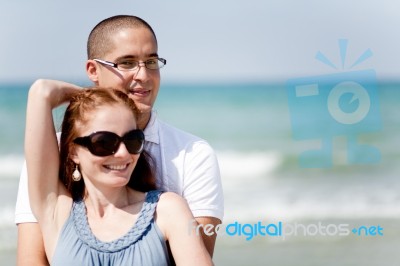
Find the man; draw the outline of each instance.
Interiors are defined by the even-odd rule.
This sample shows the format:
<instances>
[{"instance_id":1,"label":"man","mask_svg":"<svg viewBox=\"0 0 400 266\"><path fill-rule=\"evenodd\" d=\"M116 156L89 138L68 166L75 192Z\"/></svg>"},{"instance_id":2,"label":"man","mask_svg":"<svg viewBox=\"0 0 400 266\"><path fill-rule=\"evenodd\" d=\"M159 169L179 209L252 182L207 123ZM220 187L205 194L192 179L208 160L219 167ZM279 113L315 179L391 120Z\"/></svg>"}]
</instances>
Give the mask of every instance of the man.
<instances>
[{"instance_id":1,"label":"man","mask_svg":"<svg viewBox=\"0 0 400 266\"><path fill-rule=\"evenodd\" d=\"M88 55L86 66L87 75L94 84L104 87L113 87L125 91L134 100L141 112L141 118L138 122L139 128L144 129L146 140L145 148L152 156L156 163L156 174L158 187L167 191L172 191L183 196L187 201L197 222L201 225L210 224L214 226L221 223L223 212L223 196L218 164L214 152L207 142L170 126L158 120L152 109L157 96L160 84L160 69L167 61L158 57L157 39L151 27L140 18L132 16L115 16L102 21L93 29L89 36L87 49ZM20 185L18 195L15 220L18 225L18 265L47 265L40 229L31 213L28 199L26 170L24 169L21 175ZM212 257L217 234L207 235L201 232L207 249ZM188 226L193 226L192 222L188 221Z\"/></svg>"}]
</instances>

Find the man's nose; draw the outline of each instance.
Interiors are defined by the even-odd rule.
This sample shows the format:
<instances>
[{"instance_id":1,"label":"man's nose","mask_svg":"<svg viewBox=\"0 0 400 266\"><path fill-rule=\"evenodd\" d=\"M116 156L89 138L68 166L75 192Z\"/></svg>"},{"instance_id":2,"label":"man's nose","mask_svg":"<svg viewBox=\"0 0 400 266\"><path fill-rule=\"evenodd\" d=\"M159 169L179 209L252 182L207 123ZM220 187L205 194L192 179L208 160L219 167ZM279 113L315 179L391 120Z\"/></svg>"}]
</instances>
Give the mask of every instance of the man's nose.
<instances>
[{"instance_id":1,"label":"man's nose","mask_svg":"<svg viewBox=\"0 0 400 266\"><path fill-rule=\"evenodd\" d=\"M144 79L146 78L148 74L147 71L149 71L146 67L145 63L143 62L139 62L138 65L136 72L134 76L137 79Z\"/></svg>"}]
</instances>

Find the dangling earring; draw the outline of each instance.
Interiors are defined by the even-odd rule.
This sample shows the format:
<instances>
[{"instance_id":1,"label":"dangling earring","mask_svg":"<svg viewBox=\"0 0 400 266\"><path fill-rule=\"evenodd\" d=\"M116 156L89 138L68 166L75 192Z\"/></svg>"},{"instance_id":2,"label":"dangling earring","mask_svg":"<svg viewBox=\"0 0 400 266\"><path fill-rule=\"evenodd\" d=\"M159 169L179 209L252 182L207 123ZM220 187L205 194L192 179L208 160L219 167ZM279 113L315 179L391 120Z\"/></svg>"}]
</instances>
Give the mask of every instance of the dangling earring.
<instances>
[{"instance_id":1,"label":"dangling earring","mask_svg":"<svg viewBox=\"0 0 400 266\"><path fill-rule=\"evenodd\" d=\"M76 165L75 169L72 175L73 182L74 181L76 182L81 180L81 174L78 169L78 165Z\"/></svg>"}]
</instances>

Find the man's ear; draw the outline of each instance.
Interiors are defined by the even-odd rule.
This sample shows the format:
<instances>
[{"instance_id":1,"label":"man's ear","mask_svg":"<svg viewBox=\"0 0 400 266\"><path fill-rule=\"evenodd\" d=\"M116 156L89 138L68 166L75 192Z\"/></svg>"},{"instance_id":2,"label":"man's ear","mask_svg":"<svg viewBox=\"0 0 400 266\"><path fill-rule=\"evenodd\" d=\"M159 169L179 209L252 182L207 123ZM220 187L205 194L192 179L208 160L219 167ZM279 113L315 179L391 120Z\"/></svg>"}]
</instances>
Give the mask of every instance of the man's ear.
<instances>
[{"instance_id":1,"label":"man's ear","mask_svg":"<svg viewBox=\"0 0 400 266\"><path fill-rule=\"evenodd\" d=\"M93 60L87 60L86 65L86 71L89 78L93 83L98 84L99 80L99 76L98 73L99 69L97 63Z\"/></svg>"}]
</instances>

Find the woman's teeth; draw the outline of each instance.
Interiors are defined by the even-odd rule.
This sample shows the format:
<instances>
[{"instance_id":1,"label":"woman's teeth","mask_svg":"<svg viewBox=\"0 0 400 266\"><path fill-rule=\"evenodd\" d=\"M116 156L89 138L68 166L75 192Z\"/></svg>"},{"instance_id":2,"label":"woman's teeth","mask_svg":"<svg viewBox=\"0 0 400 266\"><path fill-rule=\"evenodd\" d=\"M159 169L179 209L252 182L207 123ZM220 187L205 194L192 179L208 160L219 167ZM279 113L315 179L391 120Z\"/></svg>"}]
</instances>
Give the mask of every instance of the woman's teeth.
<instances>
[{"instance_id":1,"label":"woman's teeth","mask_svg":"<svg viewBox=\"0 0 400 266\"><path fill-rule=\"evenodd\" d=\"M113 170L123 170L127 168L128 164L123 164L125 165L108 165L104 166L108 169Z\"/></svg>"}]
</instances>

